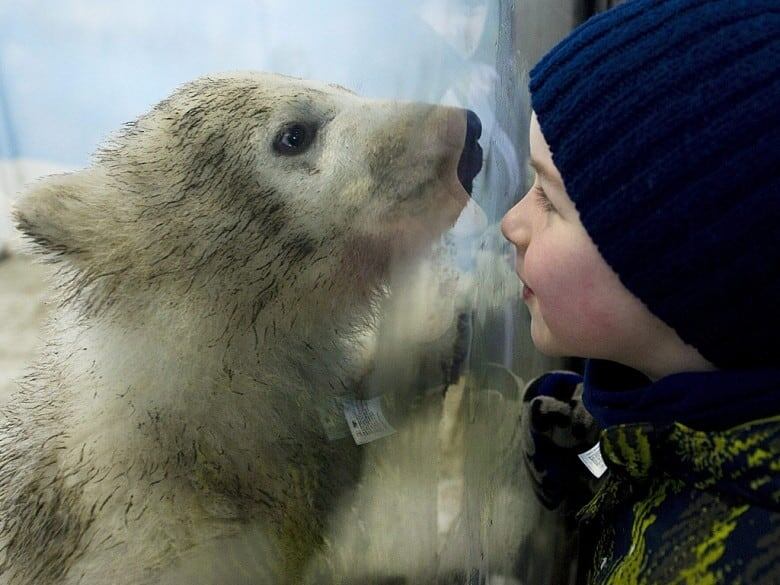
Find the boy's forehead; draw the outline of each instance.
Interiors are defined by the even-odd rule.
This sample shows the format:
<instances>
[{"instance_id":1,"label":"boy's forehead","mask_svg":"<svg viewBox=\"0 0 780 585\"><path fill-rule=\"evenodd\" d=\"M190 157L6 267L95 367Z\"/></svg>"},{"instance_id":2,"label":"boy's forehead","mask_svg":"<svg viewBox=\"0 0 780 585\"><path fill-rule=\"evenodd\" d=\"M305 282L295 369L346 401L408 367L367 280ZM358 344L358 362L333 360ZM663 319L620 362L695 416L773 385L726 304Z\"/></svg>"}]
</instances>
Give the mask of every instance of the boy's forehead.
<instances>
[{"instance_id":1,"label":"boy's forehead","mask_svg":"<svg viewBox=\"0 0 780 585\"><path fill-rule=\"evenodd\" d=\"M575 205L567 192L562 176L553 162L550 148L542 132L534 111L531 121L530 136L530 154L529 165L534 168L538 175L544 179L549 188L545 190L548 197L563 215L578 215Z\"/></svg>"},{"instance_id":2,"label":"boy's forehead","mask_svg":"<svg viewBox=\"0 0 780 585\"><path fill-rule=\"evenodd\" d=\"M554 164L549 146L546 141L542 133L535 113L533 112L529 131L530 153L530 159L529 164L540 174L562 185L562 180L558 171Z\"/></svg>"}]
</instances>

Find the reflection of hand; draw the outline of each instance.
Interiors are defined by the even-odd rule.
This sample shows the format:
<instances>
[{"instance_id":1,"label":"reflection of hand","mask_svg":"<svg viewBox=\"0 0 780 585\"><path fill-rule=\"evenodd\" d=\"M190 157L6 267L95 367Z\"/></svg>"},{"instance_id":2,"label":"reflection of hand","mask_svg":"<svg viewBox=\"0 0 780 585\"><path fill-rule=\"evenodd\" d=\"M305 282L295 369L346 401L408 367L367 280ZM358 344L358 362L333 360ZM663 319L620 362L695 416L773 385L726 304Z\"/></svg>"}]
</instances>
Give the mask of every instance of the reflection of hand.
<instances>
[{"instance_id":1,"label":"reflection of hand","mask_svg":"<svg viewBox=\"0 0 780 585\"><path fill-rule=\"evenodd\" d=\"M574 512L592 497L597 482L577 456L598 442L599 431L593 419L582 404L582 376L572 372L550 372L530 382L524 391L521 418L524 461L531 476L534 490L541 501L547 508L554 509L563 503L565 512Z\"/></svg>"}]
</instances>

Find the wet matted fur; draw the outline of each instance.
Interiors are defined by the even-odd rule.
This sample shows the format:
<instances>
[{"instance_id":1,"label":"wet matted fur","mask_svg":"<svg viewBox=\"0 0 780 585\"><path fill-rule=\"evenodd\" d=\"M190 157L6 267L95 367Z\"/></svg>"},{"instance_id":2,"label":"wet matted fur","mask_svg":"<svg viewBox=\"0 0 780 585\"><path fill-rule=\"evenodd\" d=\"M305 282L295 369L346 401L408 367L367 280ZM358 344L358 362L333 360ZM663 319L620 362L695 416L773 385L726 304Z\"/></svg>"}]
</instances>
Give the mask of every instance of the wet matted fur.
<instances>
[{"instance_id":1,"label":"wet matted fur","mask_svg":"<svg viewBox=\"0 0 780 585\"><path fill-rule=\"evenodd\" d=\"M152 583L203 548L250 533L262 558L252 582L295 582L313 551L320 547L326 512L358 472L356 446L326 440L317 409L333 396L346 395L366 368L362 339L373 326L388 267L426 246L456 220L468 197L456 174L466 130L463 111L452 108L367 100L339 87L261 73L235 73L201 78L185 86L113 136L84 171L52 176L29 187L15 210L16 224L46 261L56 264L57 307L49 328L47 348L3 413L0 423L0 583L44 585L58 583Z\"/></svg>"}]
</instances>

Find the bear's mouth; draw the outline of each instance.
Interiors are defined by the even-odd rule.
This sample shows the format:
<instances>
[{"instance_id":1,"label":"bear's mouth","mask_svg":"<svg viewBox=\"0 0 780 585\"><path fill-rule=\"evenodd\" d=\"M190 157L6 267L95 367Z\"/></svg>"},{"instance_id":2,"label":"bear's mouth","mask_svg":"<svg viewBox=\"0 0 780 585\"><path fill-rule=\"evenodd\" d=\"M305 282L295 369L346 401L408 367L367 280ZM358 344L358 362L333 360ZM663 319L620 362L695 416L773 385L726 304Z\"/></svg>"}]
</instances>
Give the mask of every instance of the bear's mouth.
<instances>
[{"instance_id":1,"label":"bear's mouth","mask_svg":"<svg viewBox=\"0 0 780 585\"><path fill-rule=\"evenodd\" d=\"M483 151L478 141L481 136L482 130L482 126L480 118L472 110L466 110L466 135L464 144L458 164L457 171L458 180L470 196L472 193L474 180L481 170L483 163Z\"/></svg>"}]
</instances>

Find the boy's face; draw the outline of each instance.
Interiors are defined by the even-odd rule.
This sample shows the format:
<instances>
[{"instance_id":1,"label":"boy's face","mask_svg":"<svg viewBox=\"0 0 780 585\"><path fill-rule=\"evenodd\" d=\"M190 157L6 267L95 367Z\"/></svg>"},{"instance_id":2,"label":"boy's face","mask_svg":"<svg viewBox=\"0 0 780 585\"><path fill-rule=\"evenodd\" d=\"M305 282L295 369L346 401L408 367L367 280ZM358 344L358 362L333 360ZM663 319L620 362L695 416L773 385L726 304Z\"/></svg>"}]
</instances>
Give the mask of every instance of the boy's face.
<instances>
[{"instance_id":1,"label":"boy's face","mask_svg":"<svg viewBox=\"0 0 780 585\"><path fill-rule=\"evenodd\" d=\"M501 227L504 235L516 248L516 272L525 285L524 298L532 318L531 333L534 344L543 353L553 356L573 356L608 359L634 367L652 376L657 364L647 364L648 355L657 354L660 346L671 349L668 342L682 343L676 333L648 310L643 303L623 286L618 277L603 259L581 223L578 212L567 194L560 175L553 163L551 153L534 114L531 121L530 138L531 159L536 171L535 183L527 194L503 218Z\"/></svg>"}]
</instances>

